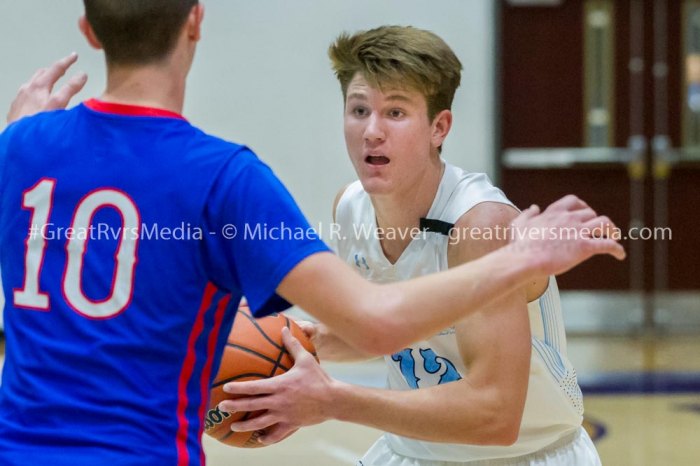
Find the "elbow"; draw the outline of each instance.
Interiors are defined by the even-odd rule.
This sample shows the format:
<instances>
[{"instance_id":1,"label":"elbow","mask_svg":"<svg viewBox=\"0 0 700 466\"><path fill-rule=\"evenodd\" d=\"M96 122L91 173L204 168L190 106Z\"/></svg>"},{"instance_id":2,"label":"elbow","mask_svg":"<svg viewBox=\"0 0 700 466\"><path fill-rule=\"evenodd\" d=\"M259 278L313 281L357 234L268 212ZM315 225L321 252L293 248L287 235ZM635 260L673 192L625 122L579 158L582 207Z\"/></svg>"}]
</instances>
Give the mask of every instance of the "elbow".
<instances>
[{"instance_id":1,"label":"elbow","mask_svg":"<svg viewBox=\"0 0 700 466\"><path fill-rule=\"evenodd\" d=\"M386 289L380 289L383 293L371 299L356 303L360 307L357 312L365 322L371 323L371 325L364 325L360 337L353 342L353 346L370 357L376 357L396 353L412 342L410 338L412 328L407 328L405 320L398 317L403 314L395 311L401 308L400 298L394 294L386 292Z\"/></svg>"},{"instance_id":2,"label":"elbow","mask_svg":"<svg viewBox=\"0 0 700 466\"><path fill-rule=\"evenodd\" d=\"M526 389L515 391L501 389L496 390L491 393L496 416L494 420L493 444L500 446L511 446L518 440L524 411L526 396Z\"/></svg>"},{"instance_id":3,"label":"elbow","mask_svg":"<svg viewBox=\"0 0 700 466\"><path fill-rule=\"evenodd\" d=\"M364 342L361 350L371 357L377 357L395 353L403 349L404 340L398 336L402 335L393 329L391 322L387 322L383 319L379 319L367 331L363 338Z\"/></svg>"},{"instance_id":4,"label":"elbow","mask_svg":"<svg viewBox=\"0 0 700 466\"><path fill-rule=\"evenodd\" d=\"M482 424L485 428L480 433L478 439L470 439L464 443L474 443L484 446L511 446L518 440L520 431L524 404L516 404L505 399L504 394L499 394L495 396L492 396L490 402L485 403L481 406L485 408L482 414Z\"/></svg>"},{"instance_id":5,"label":"elbow","mask_svg":"<svg viewBox=\"0 0 700 466\"><path fill-rule=\"evenodd\" d=\"M518 440L524 408L524 396L521 402L514 402L513 393L509 393L497 392L494 397L495 398L492 406L493 419L491 437L491 445L498 446L511 446Z\"/></svg>"},{"instance_id":6,"label":"elbow","mask_svg":"<svg viewBox=\"0 0 700 466\"><path fill-rule=\"evenodd\" d=\"M508 418L512 418L515 416L503 416L507 419L502 420L495 431L493 435L492 445L497 446L511 446L518 440L520 428L520 423Z\"/></svg>"},{"instance_id":7,"label":"elbow","mask_svg":"<svg viewBox=\"0 0 700 466\"><path fill-rule=\"evenodd\" d=\"M369 350L373 356L381 356L393 354L402 351L417 339L408 338L411 334L407 332L403 321L399 319L393 318L388 313L379 318L377 321L373 331L374 335L371 338L372 344Z\"/></svg>"},{"instance_id":8,"label":"elbow","mask_svg":"<svg viewBox=\"0 0 700 466\"><path fill-rule=\"evenodd\" d=\"M394 353L401 350L409 341L405 340L399 326L376 309L358 307L355 307L354 318L343 323L332 329L334 334L354 351L353 355L362 355L361 359L369 359ZM318 353L321 359L332 360L339 360L344 359L333 354L331 350L322 350Z\"/></svg>"},{"instance_id":9,"label":"elbow","mask_svg":"<svg viewBox=\"0 0 700 466\"><path fill-rule=\"evenodd\" d=\"M479 432L479 438L475 439L474 438L464 439L464 443L470 443L482 446L511 446L518 440L520 428L520 420L507 413L498 413L490 419L486 420L484 426L487 427Z\"/></svg>"}]
</instances>

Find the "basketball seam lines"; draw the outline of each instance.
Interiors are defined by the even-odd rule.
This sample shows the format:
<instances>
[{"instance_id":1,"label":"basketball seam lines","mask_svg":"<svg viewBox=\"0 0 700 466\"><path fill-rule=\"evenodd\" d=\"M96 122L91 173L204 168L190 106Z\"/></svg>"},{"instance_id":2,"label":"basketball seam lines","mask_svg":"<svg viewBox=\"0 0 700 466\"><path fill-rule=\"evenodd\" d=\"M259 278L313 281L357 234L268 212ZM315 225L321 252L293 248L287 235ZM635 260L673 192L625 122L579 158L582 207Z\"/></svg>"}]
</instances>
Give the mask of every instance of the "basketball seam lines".
<instances>
[{"instance_id":1,"label":"basketball seam lines","mask_svg":"<svg viewBox=\"0 0 700 466\"><path fill-rule=\"evenodd\" d=\"M281 350L278 354L277 362L276 360L274 364L274 365L271 372L270 371L269 377L272 377L280 366L285 367L281 365L281 359L285 356L283 355L288 354L288 353L285 347L283 346L282 345ZM281 316L285 318L286 327L291 330L290 327L290 323L289 319L285 316ZM286 371L290 370L285 368L285 372Z\"/></svg>"},{"instance_id":2,"label":"basketball seam lines","mask_svg":"<svg viewBox=\"0 0 700 466\"><path fill-rule=\"evenodd\" d=\"M237 314L245 316L258 331L265 339L278 349L284 349L284 347L279 345L268 336L265 332L258 324L255 318L252 314L248 314L243 312L240 312ZM274 316L278 314L272 314L269 316Z\"/></svg>"},{"instance_id":3,"label":"basketball seam lines","mask_svg":"<svg viewBox=\"0 0 700 466\"><path fill-rule=\"evenodd\" d=\"M269 362L276 365L279 361L271 358L263 354L249 348L245 347L235 344L227 343L226 346L234 348L251 354ZM279 367L281 367L288 371L290 369L280 364ZM286 351L282 351L282 354L286 354Z\"/></svg>"}]
</instances>

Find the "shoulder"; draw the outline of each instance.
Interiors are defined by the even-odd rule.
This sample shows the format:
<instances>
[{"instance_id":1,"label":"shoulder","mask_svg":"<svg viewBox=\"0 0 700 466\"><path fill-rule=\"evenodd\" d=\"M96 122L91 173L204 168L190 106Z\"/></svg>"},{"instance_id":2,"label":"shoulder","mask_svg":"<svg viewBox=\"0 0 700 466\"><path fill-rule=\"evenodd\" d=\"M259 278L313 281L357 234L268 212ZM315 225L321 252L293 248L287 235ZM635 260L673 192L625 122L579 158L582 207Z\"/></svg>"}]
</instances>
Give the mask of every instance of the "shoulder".
<instances>
[{"instance_id":1,"label":"shoulder","mask_svg":"<svg viewBox=\"0 0 700 466\"><path fill-rule=\"evenodd\" d=\"M448 251L448 262L453 266L477 259L507 244L509 240L508 229L515 218L519 215L519 211L511 205L497 202L483 202L475 206L470 210L462 215L455 224ZM528 301L533 300L541 295L546 289L549 281L548 277L538 277L529 282L526 286L526 290Z\"/></svg>"},{"instance_id":2,"label":"shoulder","mask_svg":"<svg viewBox=\"0 0 700 466\"><path fill-rule=\"evenodd\" d=\"M34 130L45 130L57 132L63 130L63 127L57 128L55 124L61 120L67 120L77 111L78 107L67 110L63 109L41 112L31 115L23 117L11 123L2 131L2 135L19 135Z\"/></svg>"},{"instance_id":3,"label":"shoulder","mask_svg":"<svg viewBox=\"0 0 700 466\"><path fill-rule=\"evenodd\" d=\"M0 153L4 161L37 159L43 152L45 148L55 149L59 147L64 147L77 131L70 125L75 112L75 108L68 110L55 110L24 117L8 125L0 134Z\"/></svg>"},{"instance_id":4,"label":"shoulder","mask_svg":"<svg viewBox=\"0 0 700 466\"><path fill-rule=\"evenodd\" d=\"M519 211L511 204L494 201L484 201L475 205L469 210L461 215L461 217L455 223L455 227L485 227L497 225L508 225L519 215Z\"/></svg>"},{"instance_id":5,"label":"shoulder","mask_svg":"<svg viewBox=\"0 0 700 466\"><path fill-rule=\"evenodd\" d=\"M246 155L253 158L257 159L257 155L247 145L227 140L221 137L208 133L200 128L191 124L184 120L173 120L173 129L178 133L171 138L179 143L186 145L181 149L190 149L193 154L209 158L226 160L227 161L233 158L238 158L240 162L246 161Z\"/></svg>"},{"instance_id":6,"label":"shoulder","mask_svg":"<svg viewBox=\"0 0 700 466\"><path fill-rule=\"evenodd\" d=\"M444 206L439 214L442 220L455 224L462 218L464 214L474 209L477 205L490 202L513 205L502 191L494 185L486 174L469 172L447 163L444 185L438 193L438 201Z\"/></svg>"},{"instance_id":7,"label":"shoulder","mask_svg":"<svg viewBox=\"0 0 700 466\"><path fill-rule=\"evenodd\" d=\"M335 222L336 219L336 213L338 206L339 203L343 195L350 185L350 183L349 183L339 190L334 199L332 207L332 217Z\"/></svg>"},{"instance_id":8,"label":"shoulder","mask_svg":"<svg viewBox=\"0 0 700 466\"><path fill-rule=\"evenodd\" d=\"M336 194L333 205L333 220L338 220L349 207L356 204L362 197L366 196L366 193L360 181L357 180L346 185Z\"/></svg>"},{"instance_id":9,"label":"shoulder","mask_svg":"<svg viewBox=\"0 0 700 466\"><path fill-rule=\"evenodd\" d=\"M210 153L211 157L203 163L210 164L212 169L210 177L214 182L214 190L227 192L232 189L239 192L244 192L250 189L260 192L258 185L267 185L271 183L282 184L272 169L263 161L248 147L222 141L223 145L217 153Z\"/></svg>"},{"instance_id":10,"label":"shoulder","mask_svg":"<svg viewBox=\"0 0 700 466\"><path fill-rule=\"evenodd\" d=\"M486 173L480 172L474 172L466 170L458 166L445 162L445 169L449 177L453 178L456 181L456 190L462 190L474 193L491 193L493 189L498 190L503 197L505 197L501 191L497 188Z\"/></svg>"},{"instance_id":11,"label":"shoulder","mask_svg":"<svg viewBox=\"0 0 700 466\"><path fill-rule=\"evenodd\" d=\"M460 263L476 259L507 244L508 240L507 229L519 213L512 205L499 202L486 201L475 205L458 219L454 226L449 248L451 258Z\"/></svg>"}]
</instances>

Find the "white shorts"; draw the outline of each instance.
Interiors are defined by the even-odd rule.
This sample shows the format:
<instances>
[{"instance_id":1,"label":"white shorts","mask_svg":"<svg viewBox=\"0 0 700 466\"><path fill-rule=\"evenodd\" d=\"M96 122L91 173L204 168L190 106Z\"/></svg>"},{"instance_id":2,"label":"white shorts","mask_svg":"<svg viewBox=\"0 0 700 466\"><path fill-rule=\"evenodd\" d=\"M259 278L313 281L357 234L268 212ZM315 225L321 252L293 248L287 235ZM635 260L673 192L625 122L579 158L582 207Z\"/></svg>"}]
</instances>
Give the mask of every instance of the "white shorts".
<instances>
[{"instance_id":1,"label":"white shorts","mask_svg":"<svg viewBox=\"0 0 700 466\"><path fill-rule=\"evenodd\" d=\"M357 466L492 466L601 466L601 461L591 439L584 429L580 428L571 441L546 448L529 455L511 458L501 459L480 460L464 462L438 461L406 457L398 454L393 451L383 436L369 449L362 459L358 461Z\"/></svg>"}]
</instances>

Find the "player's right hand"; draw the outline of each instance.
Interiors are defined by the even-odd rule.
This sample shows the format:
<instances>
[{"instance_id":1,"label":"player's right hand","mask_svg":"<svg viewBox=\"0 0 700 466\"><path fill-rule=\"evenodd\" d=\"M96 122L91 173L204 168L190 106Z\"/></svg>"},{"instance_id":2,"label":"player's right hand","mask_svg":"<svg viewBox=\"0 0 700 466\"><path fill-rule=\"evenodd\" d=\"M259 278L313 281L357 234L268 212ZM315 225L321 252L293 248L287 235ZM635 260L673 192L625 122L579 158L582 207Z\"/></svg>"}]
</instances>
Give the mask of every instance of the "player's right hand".
<instances>
[{"instance_id":1,"label":"player's right hand","mask_svg":"<svg viewBox=\"0 0 700 466\"><path fill-rule=\"evenodd\" d=\"M70 78L67 83L54 93L53 88L56 83L76 61L78 57L76 53L71 54L59 60L47 68L38 69L30 80L21 86L7 114L7 123L9 124L23 117L32 115L43 111L61 109L66 107L73 96L81 90L87 81L86 73L80 73Z\"/></svg>"},{"instance_id":2,"label":"player's right hand","mask_svg":"<svg viewBox=\"0 0 700 466\"><path fill-rule=\"evenodd\" d=\"M512 222L511 241L510 247L514 247L519 252L525 253L527 262L543 275L554 275L561 274L595 255L608 254L622 261L626 256L625 250L619 243L621 236L619 228L607 217L599 215L583 201L575 196L569 195L553 203L542 212L536 205L526 210Z\"/></svg>"},{"instance_id":3,"label":"player's right hand","mask_svg":"<svg viewBox=\"0 0 700 466\"><path fill-rule=\"evenodd\" d=\"M239 432L265 429L266 433L258 438L261 443L267 445L279 442L301 427L317 424L332 418L331 414L336 400L334 388L338 383L323 370L314 356L306 350L287 328L282 328L282 339L286 349L294 359L294 366L286 373L266 379L229 382L223 386L224 391L236 397L219 402L218 408L223 412L265 411L262 415L231 423L231 429Z\"/></svg>"}]
</instances>

